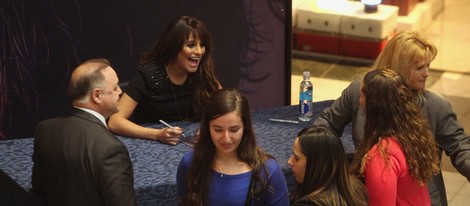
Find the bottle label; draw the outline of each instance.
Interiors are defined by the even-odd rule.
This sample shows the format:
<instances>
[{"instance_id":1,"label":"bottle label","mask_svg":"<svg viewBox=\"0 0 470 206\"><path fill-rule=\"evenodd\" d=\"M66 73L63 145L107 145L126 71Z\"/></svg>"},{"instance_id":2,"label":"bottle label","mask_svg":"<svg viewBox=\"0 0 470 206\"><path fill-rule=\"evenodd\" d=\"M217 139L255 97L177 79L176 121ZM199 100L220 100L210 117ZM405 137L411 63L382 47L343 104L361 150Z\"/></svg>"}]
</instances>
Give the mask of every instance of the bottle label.
<instances>
[{"instance_id":1,"label":"bottle label","mask_svg":"<svg viewBox=\"0 0 470 206\"><path fill-rule=\"evenodd\" d=\"M306 114L310 111L308 103L301 102L300 105L300 113L305 115Z\"/></svg>"},{"instance_id":2,"label":"bottle label","mask_svg":"<svg viewBox=\"0 0 470 206\"><path fill-rule=\"evenodd\" d=\"M312 116L313 115L312 110L313 103L312 102L313 98L312 97L312 87L304 87L300 93L299 100L300 100L299 103L300 114L308 116Z\"/></svg>"},{"instance_id":3,"label":"bottle label","mask_svg":"<svg viewBox=\"0 0 470 206\"><path fill-rule=\"evenodd\" d=\"M307 87L305 91L301 92L299 97L300 101L312 101L312 89L310 89Z\"/></svg>"}]
</instances>

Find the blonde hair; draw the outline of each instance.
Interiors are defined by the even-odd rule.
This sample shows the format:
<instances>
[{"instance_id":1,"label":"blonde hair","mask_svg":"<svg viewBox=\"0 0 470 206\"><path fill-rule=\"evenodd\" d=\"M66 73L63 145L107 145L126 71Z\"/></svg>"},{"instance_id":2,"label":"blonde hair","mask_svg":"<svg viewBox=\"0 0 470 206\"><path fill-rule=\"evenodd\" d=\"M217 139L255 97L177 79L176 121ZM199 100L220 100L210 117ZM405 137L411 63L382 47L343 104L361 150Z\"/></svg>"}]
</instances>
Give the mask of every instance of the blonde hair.
<instances>
[{"instance_id":1,"label":"blonde hair","mask_svg":"<svg viewBox=\"0 0 470 206\"><path fill-rule=\"evenodd\" d=\"M373 68L376 69L389 69L393 70L402 76L403 76L407 84L409 84L413 70L423 61L429 63L437 56L437 48L432 44L427 42L418 32L405 31L397 34L389 41L374 63ZM424 91L414 91L421 97Z\"/></svg>"}]
</instances>

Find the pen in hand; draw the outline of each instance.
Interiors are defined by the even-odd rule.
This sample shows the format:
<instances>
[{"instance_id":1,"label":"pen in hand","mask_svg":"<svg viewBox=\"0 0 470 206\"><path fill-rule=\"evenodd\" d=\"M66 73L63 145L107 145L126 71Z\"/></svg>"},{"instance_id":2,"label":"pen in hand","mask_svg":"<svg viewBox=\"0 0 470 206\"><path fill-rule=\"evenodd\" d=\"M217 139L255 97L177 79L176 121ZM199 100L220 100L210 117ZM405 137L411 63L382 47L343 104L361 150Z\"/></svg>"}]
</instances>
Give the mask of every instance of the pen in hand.
<instances>
[{"instance_id":1,"label":"pen in hand","mask_svg":"<svg viewBox=\"0 0 470 206\"><path fill-rule=\"evenodd\" d=\"M159 120L159 122L170 128L173 128L173 126L172 126L166 122L162 120ZM181 133L182 136L185 137L187 137L183 134L185 133Z\"/></svg>"}]
</instances>

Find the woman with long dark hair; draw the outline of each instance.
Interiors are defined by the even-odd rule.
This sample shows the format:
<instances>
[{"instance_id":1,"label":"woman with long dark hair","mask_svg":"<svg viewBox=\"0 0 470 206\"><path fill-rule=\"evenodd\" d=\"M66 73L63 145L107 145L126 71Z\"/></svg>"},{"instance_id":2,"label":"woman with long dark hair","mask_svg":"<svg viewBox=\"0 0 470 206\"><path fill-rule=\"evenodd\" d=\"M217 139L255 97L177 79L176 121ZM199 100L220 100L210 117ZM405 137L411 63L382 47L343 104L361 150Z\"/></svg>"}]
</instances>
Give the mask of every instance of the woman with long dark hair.
<instances>
[{"instance_id":1,"label":"woman with long dark hair","mask_svg":"<svg viewBox=\"0 0 470 206\"><path fill-rule=\"evenodd\" d=\"M158 129L145 127L139 124L158 122L160 120L170 121L185 120L199 120L203 109L211 94L221 88L214 71L212 57L212 41L210 33L202 22L192 17L183 16L170 22L154 49L144 56L134 76L127 86L119 102L120 111L109 118L108 124L111 131L117 134L132 137L155 140L169 144L176 144L182 132L180 127Z\"/></svg>"},{"instance_id":2,"label":"woman with long dark hair","mask_svg":"<svg viewBox=\"0 0 470 206\"><path fill-rule=\"evenodd\" d=\"M365 113L366 117L363 142L356 149L356 154L352 168L355 174L363 177L368 191L370 205L378 205L382 206L391 205L431 205L426 183L439 172L439 159L438 146L432 135L430 128L416 102L412 92L406 85L406 81L394 71L386 69L372 70L365 75L361 89L359 100L360 107Z\"/></svg>"},{"instance_id":3,"label":"woman with long dark hair","mask_svg":"<svg viewBox=\"0 0 470 206\"><path fill-rule=\"evenodd\" d=\"M358 206L367 205L367 193L363 184L356 177L349 174L349 170L347 158L341 141L334 133L326 127L320 126L314 126L305 128L298 133L293 146L293 153L288 161L291 167L297 183L296 186L290 195L291 202L295 205L325 205L348 206Z\"/></svg>"},{"instance_id":4,"label":"woman with long dark hair","mask_svg":"<svg viewBox=\"0 0 470 206\"><path fill-rule=\"evenodd\" d=\"M222 89L213 94L206 107L200 123L200 136L198 141L195 145L194 150L184 155L179 165L177 173L177 187L178 197L182 205L194 206L217 205L275 205L284 206L289 204L287 186L283 173L280 167L270 154L265 152L257 146L248 101L246 97L237 89Z\"/></svg>"}]
</instances>

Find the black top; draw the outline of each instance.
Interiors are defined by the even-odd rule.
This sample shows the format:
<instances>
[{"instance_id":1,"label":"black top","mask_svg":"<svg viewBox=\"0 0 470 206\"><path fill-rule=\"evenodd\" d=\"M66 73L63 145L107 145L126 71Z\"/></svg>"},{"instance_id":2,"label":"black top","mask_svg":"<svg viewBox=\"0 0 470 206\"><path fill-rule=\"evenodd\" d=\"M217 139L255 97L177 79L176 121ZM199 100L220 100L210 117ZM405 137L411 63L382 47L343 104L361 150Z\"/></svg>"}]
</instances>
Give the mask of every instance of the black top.
<instances>
[{"instance_id":1,"label":"black top","mask_svg":"<svg viewBox=\"0 0 470 206\"><path fill-rule=\"evenodd\" d=\"M138 103L130 119L137 124L157 122L161 119L165 121L171 121L184 120L188 115L190 107L190 98L189 93L190 83L189 78L181 85L176 85L171 82L163 65L158 65L154 62L150 62L139 65L134 75L125 90L125 93Z\"/></svg>"}]
</instances>

